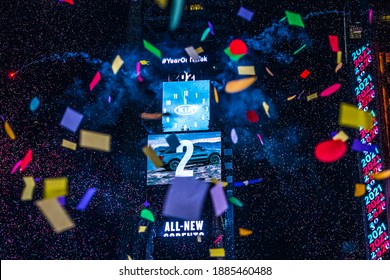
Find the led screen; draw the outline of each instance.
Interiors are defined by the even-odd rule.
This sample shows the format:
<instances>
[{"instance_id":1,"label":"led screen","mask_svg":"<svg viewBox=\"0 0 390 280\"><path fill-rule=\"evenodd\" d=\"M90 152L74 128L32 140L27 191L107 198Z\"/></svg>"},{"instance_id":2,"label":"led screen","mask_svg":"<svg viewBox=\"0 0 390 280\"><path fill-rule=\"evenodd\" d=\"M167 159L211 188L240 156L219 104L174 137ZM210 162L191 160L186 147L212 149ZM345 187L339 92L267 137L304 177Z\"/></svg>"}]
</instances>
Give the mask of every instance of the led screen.
<instances>
[{"instance_id":1,"label":"led screen","mask_svg":"<svg viewBox=\"0 0 390 280\"><path fill-rule=\"evenodd\" d=\"M196 179L208 181L212 178L221 179L221 132L199 132L197 133L180 133L176 134L181 145L174 151L171 150L165 138L170 134L148 135L148 145L152 147L163 163L164 167L156 168L148 158L147 163L147 185L160 185L169 184L175 176L192 176Z\"/></svg>"},{"instance_id":2,"label":"led screen","mask_svg":"<svg viewBox=\"0 0 390 280\"><path fill-rule=\"evenodd\" d=\"M190 81L168 82L163 83L163 100L162 109L164 116L162 119L163 132L197 131L198 130L208 130L209 126L210 112L209 114L210 100L210 80L201 80L199 81Z\"/></svg>"}]
</instances>

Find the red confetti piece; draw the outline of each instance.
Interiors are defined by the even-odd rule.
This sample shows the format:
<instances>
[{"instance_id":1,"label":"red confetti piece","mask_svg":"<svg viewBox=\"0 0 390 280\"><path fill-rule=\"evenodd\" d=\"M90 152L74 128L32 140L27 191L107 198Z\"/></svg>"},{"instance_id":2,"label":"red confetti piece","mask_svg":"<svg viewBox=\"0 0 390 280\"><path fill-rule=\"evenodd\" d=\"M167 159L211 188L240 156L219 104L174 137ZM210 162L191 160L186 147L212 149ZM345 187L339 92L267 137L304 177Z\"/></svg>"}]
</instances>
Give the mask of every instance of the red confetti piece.
<instances>
[{"instance_id":1,"label":"red confetti piece","mask_svg":"<svg viewBox=\"0 0 390 280\"><path fill-rule=\"evenodd\" d=\"M334 35L329 35L329 40L332 51L332 52L336 52L340 51L339 47L338 36Z\"/></svg>"},{"instance_id":2,"label":"red confetti piece","mask_svg":"<svg viewBox=\"0 0 390 280\"><path fill-rule=\"evenodd\" d=\"M320 96L323 97L329 96L336 92L336 91L340 89L341 85L342 84L336 83L338 84L335 84L327 88L320 93Z\"/></svg>"},{"instance_id":3,"label":"red confetti piece","mask_svg":"<svg viewBox=\"0 0 390 280\"><path fill-rule=\"evenodd\" d=\"M325 163L329 163L334 162L338 160L344 156L347 150L347 144L344 142L340 140L325 140L327 141L320 142L315 148L315 157L320 161Z\"/></svg>"},{"instance_id":4,"label":"red confetti piece","mask_svg":"<svg viewBox=\"0 0 390 280\"><path fill-rule=\"evenodd\" d=\"M21 167L20 171L23 171L31 161L32 159L32 150L29 150L26 155L22 160Z\"/></svg>"},{"instance_id":5,"label":"red confetti piece","mask_svg":"<svg viewBox=\"0 0 390 280\"><path fill-rule=\"evenodd\" d=\"M300 77L304 79L308 77L308 74L309 76L311 72L306 69L300 74Z\"/></svg>"},{"instance_id":6,"label":"red confetti piece","mask_svg":"<svg viewBox=\"0 0 390 280\"><path fill-rule=\"evenodd\" d=\"M93 90L96 85L97 85L101 78L100 72L97 72L91 82L89 86L91 92Z\"/></svg>"},{"instance_id":7,"label":"red confetti piece","mask_svg":"<svg viewBox=\"0 0 390 280\"><path fill-rule=\"evenodd\" d=\"M72 0L61 0L59 1L60 3L65 2L71 5L74 5L74 1Z\"/></svg>"},{"instance_id":8,"label":"red confetti piece","mask_svg":"<svg viewBox=\"0 0 390 280\"><path fill-rule=\"evenodd\" d=\"M229 46L230 52L234 55L243 55L247 54L248 50L247 46L242 40L238 39L234 39L230 44Z\"/></svg>"},{"instance_id":9,"label":"red confetti piece","mask_svg":"<svg viewBox=\"0 0 390 280\"><path fill-rule=\"evenodd\" d=\"M251 110L249 110L246 114L246 116L249 122L256 123L259 121L259 118L256 112L257 111Z\"/></svg>"}]
</instances>

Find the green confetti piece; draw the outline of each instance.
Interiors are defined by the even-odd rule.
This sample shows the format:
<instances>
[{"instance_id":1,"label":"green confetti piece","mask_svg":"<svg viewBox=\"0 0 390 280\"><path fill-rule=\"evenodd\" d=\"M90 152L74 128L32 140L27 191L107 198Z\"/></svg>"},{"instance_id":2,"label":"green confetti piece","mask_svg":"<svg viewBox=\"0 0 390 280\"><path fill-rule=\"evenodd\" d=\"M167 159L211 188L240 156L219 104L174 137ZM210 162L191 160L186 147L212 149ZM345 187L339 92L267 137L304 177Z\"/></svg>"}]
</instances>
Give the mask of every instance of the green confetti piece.
<instances>
[{"instance_id":1,"label":"green confetti piece","mask_svg":"<svg viewBox=\"0 0 390 280\"><path fill-rule=\"evenodd\" d=\"M143 40L144 46L145 48L156 56L160 59L162 58L160 50L158 49L154 46L145 40Z\"/></svg>"},{"instance_id":2,"label":"green confetti piece","mask_svg":"<svg viewBox=\"0 0 390 280\"><path fill-rule=\"evenodd\" d=\"M292 26L305 27L301 16L302 15L292 12L286 10L285 12L288 22L288 24Z\"/></svg>"},{"instance_id":3,"label":"green confetti piece","mask_svg":"<svg viewBox=\"0 0 390 280\"><path fill-rule=\"evenodd\" d=\"M230 203L231 203L239 207L243 207L243 206L242 202L238 199L234 197L232 197L228 199Z\"/></svg>"},{"instance_id":4,"label":"green confetti piece","mask_svg":"<svg viewBox=\"0 0 390 280\"><path fill-rule=\"evenodd\" d=\"M304 45L294 52L293 55L297 54L299 52L306 47L306 44L304 44Z\"/></svg>"},{"instance_id":5,"label":"green confetti piece","mask_svg":"<svg viewBox=\"0 0 390 280\"><path fill-rule=\"evenodd\" d=\"M150 210L146 209L143 209L141 212L140 217L150 221L153 222L155 222L155 219L153 214Z\"/></svg>"},{"instance_id":6,"label":"green confetti piece","mask_svg":"<svg viewBox=\"0 0 390 280\"><path fill-rule=\"evenodd\" d=\"M203 33L201 39L201 41L204 41L210 32L210 28L206 28L206 29Z\"/></svg>"},{"instance_id":7,"label":"green confetti piece","mask_svg":"<svg viewBox=\"0 0 390 280\"><path fill-rule=\"evenodd\" d=\"M173 0L171 11L170 20L170 30L172 31L176 30L180 23L183 11L184 4L184 0Z\"/></svg>"},{"instance_id":8,"label":"green confetti piece","mask_svg":"<svg viewBox=\"0 0 390 280\"><path fill-rule=\"evenodd\" d=\"M235 55L230 52L230 48L229 47L224 50L224 51L230 58L232 60L236 62L244 56L245 56L245 54Z\"/></svg>"}]
</instances>

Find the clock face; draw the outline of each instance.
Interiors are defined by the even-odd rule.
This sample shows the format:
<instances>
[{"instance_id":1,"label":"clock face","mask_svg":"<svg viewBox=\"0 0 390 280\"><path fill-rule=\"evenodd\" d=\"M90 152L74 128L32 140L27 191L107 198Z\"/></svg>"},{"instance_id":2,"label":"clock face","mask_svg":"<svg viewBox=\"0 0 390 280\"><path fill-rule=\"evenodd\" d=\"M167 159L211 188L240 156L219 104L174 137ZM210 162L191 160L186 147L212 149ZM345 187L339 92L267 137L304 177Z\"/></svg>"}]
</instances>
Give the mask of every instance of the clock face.
<instances>
[{"instance_id":1,"label":"clock face","mask_svg":"<svg viewBox=\"0 0 390 280\"><path fill-rule=\"evenodd\" d=\"M198 81L170 82L163 83L163 98L162 111L164 115L162 119L163 132L194 131L199 130L208 130L209 126L210 112L209 113L210 101L210 80L200 80Z\"/></svg>"}]
</instances>

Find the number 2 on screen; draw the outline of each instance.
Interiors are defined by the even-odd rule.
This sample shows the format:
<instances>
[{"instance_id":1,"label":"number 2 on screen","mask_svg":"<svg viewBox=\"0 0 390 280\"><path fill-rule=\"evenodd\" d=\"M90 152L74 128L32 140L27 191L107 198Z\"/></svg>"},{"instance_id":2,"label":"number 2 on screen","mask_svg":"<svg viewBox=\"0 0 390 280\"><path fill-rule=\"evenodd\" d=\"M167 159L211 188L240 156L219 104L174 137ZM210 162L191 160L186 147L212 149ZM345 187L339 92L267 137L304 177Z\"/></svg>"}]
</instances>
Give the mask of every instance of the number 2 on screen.
<instances>
[{"instance_id":1,"label":"number 2 on screen","mask_svg":"<svg viewBox=\"0 0 390 280\"><path fill-rule=\"evenodd\" d=\"M180 146L176 148L176 152L181 153L183 152L184 145L187 148L184 156L180 162L177 167L175 176L178 177L192 177L193 175L193 171L191 170L184 170L185 167L188 162L192 156L193 155L194 147L192 142L188 140L182 140Z\"/></svg>"}]
</instances>

